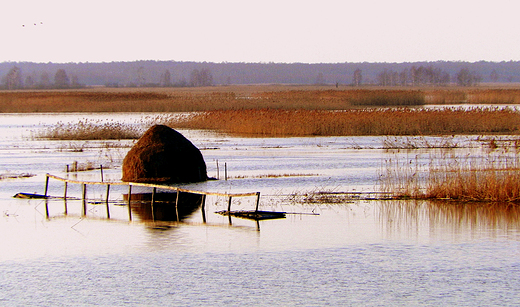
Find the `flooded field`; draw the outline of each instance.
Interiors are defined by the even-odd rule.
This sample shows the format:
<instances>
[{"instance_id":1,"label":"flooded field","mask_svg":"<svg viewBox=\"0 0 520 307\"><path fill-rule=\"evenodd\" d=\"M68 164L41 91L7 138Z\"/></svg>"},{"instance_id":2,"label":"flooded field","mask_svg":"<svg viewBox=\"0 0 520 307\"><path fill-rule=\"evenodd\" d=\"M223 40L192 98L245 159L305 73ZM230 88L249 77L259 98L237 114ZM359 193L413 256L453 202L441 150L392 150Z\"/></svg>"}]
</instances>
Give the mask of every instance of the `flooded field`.
<instances>
[{"instance_id":1,"label":"flooded field","mask_svg":"<svg viewBox=\"0 0 520 307\"><path fill-rule=\"evenodd\" d=\"M380 192L379 179L386 161L396 158L427 162L429 148L421 151L396 150L413 141L407 138L366 137L239 138L206 131L185 130L181 132L202 150L210 176L221 180L180 186L188 189L226 193L261 192L260 209L288 212L286 219L255 221L214 214L229 206L225 197L208 196L205 210L197 208L180 222L150 222L142 211L133 209L131 222L125 200L126 186L113 186L110 195L108 220L104 186L88 188L86 216L82 216L81 185L68 185L69 200L16 199L12 196L19 192L44 193L45 173L77 180L101 181L101 164L104 181L118 181L121 176L121 162L134 141L51 141L33 138L47 125L86 118L140 125L154 117L147 114L77 114L19 115L2 114L0 118L0 246L0 304L5 305L215 305L282 305L355 305L370 306L393 305L518 305L520 298L515 292L520 286L520 209L515 206L493 206L486 204L419 201L367 200ZM460 148L450 149L453 157L486 150L484 142L474 137L454 137L449 140ZM253 210L256 198L235 198L232 209ZM54 196L63 196L65 183L50 179L48 193ZM338 202L310 197L323 190L334 195L350 195ZM431 137L419 140L434 149L447 139ZM76 165L93 170L67 173L66 169ZM147 193L151 189L135 187L133 193Z\"/></svg>"}]
</instances>

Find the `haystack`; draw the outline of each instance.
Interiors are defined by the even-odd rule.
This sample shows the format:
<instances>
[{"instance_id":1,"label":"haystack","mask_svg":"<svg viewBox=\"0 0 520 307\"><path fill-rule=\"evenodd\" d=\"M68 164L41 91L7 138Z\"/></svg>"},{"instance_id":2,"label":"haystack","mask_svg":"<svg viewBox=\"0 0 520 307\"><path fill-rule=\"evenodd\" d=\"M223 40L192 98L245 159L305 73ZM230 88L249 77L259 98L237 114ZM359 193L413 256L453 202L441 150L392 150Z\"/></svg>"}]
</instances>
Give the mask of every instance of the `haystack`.
<instances>
[{"instance_id":1,"label":"haystack","mask_svg":"<svg viewBox=\"0 0 520 307\"><path fill-rule=\"evenodd\" d=\"M145 182L149 183L160 182L169 182L174 183L203 181L208 180L205 162L201 153L192 143L181 134L173 129L163 125L156 125L148 129L145 133L131 149L126 156L123 162L123 173L122 180L129 182Z\"/></svg>"}]
</instances>

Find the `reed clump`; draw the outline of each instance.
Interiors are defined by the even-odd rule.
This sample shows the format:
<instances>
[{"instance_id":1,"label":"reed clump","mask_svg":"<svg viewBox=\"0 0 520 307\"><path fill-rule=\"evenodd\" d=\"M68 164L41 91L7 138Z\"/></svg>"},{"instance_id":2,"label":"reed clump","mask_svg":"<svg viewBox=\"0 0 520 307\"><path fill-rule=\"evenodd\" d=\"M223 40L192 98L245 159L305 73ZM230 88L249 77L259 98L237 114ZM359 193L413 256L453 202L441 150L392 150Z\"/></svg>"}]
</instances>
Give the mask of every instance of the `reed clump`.
<instances>
[{"instance_id":1,"label":"reed clump","mask_svg":"<svg viewBox=\"0 0 520 307\"><path fill-rule=\"evenodd\" d=\"M0 180L17 179L28 178L36 176L35 174L29 173L21 173L17 174L13 173L3 173L5 174L0 174Z\"/></svg>"},{"instance_id":2,"label":"reed clump","mask_svg":"<svg viewBox=\"0 0 520 307\"><path fill-rule=\"evenodd\" d=\"M469 110L458 108L432 109L420 109L402 108L400 109L354 109L342 111L298 110L265 109L255 110L231 110L202 112L182 121L172 121L168 125L182 128L205 129L217 130L240 135L273 136L347 136L370 135L441 135L464 134L490 134L494 133L507 134L518 133L520 128L520 113L512 109L506 108L477 108Z\"/></svg>"},{"instance_id":3,"label":"reed clump","mask_svg":"<svg viewBox=\"0 0 520 307\"><path fill-rule=\"evenodd\" d=\"M467 155L461 158L452 152L449 154L443 153L430 155L428 163L421 163L417 157L409 159L389 159L384 162L384 169L381 175L381 186L383 191L390 193L396 198L433 199L464 201L474 201L520 203L520 158L519 153L509 154L488 153L487 155Z\"/></svg>"},{"instance_id":4,"label":"reed clump","mask_svg":"<svg viewBox=\"0 0 520 307\"><path fill-rule=\"evenodd\" d=\"M449 199L467 201L515 202L520 202L520 167L518 164L518 157L512 158L490 159L480 159L476 161L462 161L458 163L441 164L431 168L428 177L428 181L424 198Z\"/></svg>"},{"instance_id":5,"label":"reed clump","mask_svg":"<svg viewBox=\"0 0 520 307\"><path fill-rule=\"evenodd\" d=\"M36 133L34 137L39 138L55 140L108 140L113 139L117 140L128 139L138 139L142 133L141 129L137 127L116 122L100 122L86 119L75 122L70 122L66 123L60 122L55 125L46 128Z\"/></svg>"}]
</instances>

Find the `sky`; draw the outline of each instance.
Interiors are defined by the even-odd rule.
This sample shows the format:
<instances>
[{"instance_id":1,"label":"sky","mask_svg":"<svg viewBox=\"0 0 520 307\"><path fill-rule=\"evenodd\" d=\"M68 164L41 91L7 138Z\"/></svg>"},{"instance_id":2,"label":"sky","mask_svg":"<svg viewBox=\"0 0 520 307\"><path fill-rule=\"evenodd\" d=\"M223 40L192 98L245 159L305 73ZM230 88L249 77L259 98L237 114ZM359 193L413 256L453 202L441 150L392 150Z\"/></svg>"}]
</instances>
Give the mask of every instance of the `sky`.
<instances>
[{"instance_id":1,"label":"sky","mask_svg":"<svg viewBox=\"0 0 520 307\"><path fill-rule=\"evenodd\" d=\"M104 0L18 0L14 1L2 0L0 4L0 62L17 61L66 63L71 62L99 62L149 60L163 60L209 62L341 63L347 62L486 61L520 61L520 37L518 21L518 0L465 1L461 0L360 0L352 1L322 0L318 1L266 0L168 0L127 1Z\"/></svg>"}]
</instances>

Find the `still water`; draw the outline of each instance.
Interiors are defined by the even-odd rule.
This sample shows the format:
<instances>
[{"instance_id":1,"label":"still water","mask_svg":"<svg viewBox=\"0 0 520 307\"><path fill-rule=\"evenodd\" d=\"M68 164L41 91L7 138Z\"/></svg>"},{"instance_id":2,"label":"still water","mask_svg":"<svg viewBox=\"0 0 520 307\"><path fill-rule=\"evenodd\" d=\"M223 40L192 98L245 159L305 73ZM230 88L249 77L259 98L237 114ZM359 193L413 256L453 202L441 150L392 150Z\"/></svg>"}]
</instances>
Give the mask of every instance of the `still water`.
<instances>
[{"instance_id":1,"label":"still water","mask_svg":"<svg viewBox=\"0 0 520 307\"><path fill-rule=\"evenodd\" d=\"M351 200L333 204L301 202L294 196L317 191L370 193L378 190L378 179L382 162L391 154L383 147L384 139L377 137L256 138L242 138L202 131L180 131L201 149L208 166L208 174L221 180L182 186L191 189L218 192L262 192L260 209L290 212L285 219L254 221L222 216L213 212L227 208L227 199L208 197L205 210L206 224L200 208L180 222L148 222L135 211L131 222L123 197L125 189L116 187L111 191L110 220L106 219L106 206L93 200L88 204L86 217L81 216L81 201L56 199L47 202L50 218L46 218L46 201L11 198L17 192L44 193L45 173L82 180L100 180L100 169L66 174L66 165L79 164L103 165L105 181L118 181L121 174L120 164L133 141L48 141L33 139L34 133L48 124L78 120L78 114L0 115L0 174L3 178L32 173L33 177L0 180L0 305L75 305L129 305L150 306L165 305L182 306L203 305L352 306L455 305L460 306L519 305L520 298L520 209L513 207L498 208L484 204L464 204L400 201ZM138 126L151 116L147 114L110 114L110 119ZM254 209L254 200L245 198L233 201L233 209ZM63 195L63 183L50 180L49 194ZM89 199L103 199L104 188L88 189ZM69 196L81 196L81 187L69 186ZM462 138L456 141L471 149L474 141ZM91 114L89 119L108 120L106 114Z\"/></svg>"}]
</instances>

